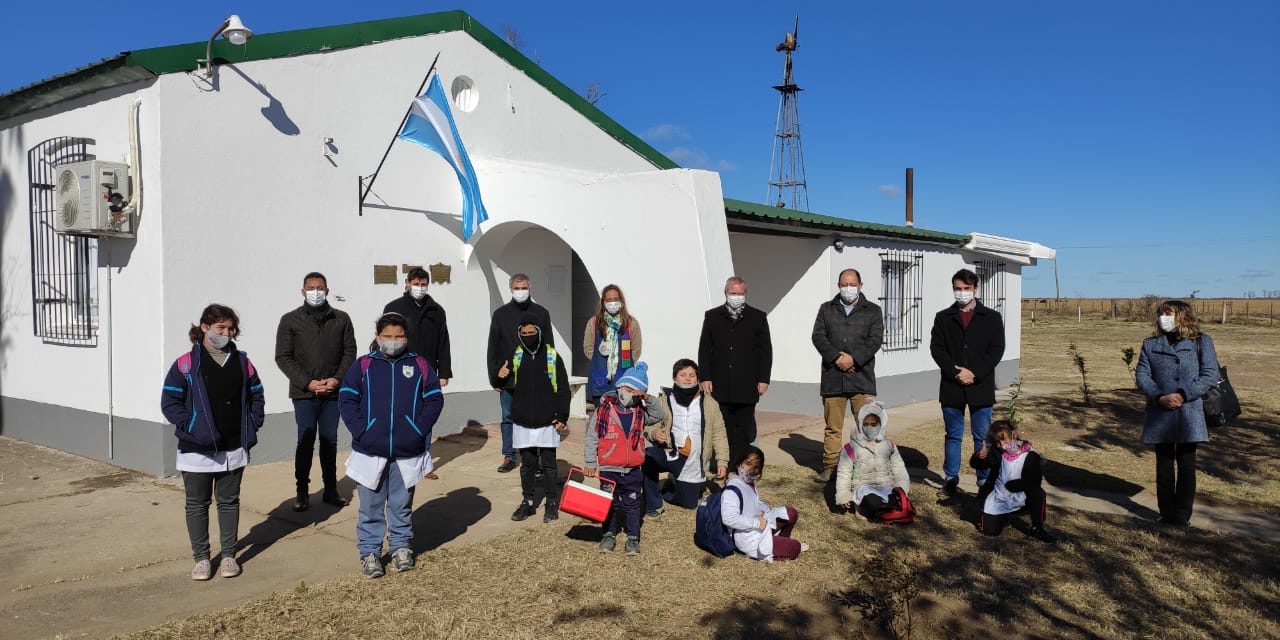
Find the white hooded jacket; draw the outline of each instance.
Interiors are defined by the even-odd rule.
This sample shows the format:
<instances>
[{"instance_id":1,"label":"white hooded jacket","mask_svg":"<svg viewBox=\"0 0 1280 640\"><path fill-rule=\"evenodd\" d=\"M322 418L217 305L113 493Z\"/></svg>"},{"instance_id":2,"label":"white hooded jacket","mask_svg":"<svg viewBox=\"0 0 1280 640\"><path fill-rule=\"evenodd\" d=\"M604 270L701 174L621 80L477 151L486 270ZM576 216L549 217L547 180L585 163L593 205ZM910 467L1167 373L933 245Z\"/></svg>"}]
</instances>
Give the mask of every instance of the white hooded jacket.
<instances>
[{"instance_id":1,"label":"white hooded jacket","mask_svg":"<svg viewBox=\"0 0 1280 640\"><path fill-rule=\"evenodd\" d=\"M857 425L850 431L847 444L842 448L836 471L836 503L841 505L854 502L858 487L870 487L881 493L900 486L905 492L910 492L910 478L903 460L894 443L884 435L888 425L887 408L878 401L871 401L862 407L857 417ZM865 434L861 426L867 415L876 415L880 421L879 427Z\"/></svg>"}]
</instances>

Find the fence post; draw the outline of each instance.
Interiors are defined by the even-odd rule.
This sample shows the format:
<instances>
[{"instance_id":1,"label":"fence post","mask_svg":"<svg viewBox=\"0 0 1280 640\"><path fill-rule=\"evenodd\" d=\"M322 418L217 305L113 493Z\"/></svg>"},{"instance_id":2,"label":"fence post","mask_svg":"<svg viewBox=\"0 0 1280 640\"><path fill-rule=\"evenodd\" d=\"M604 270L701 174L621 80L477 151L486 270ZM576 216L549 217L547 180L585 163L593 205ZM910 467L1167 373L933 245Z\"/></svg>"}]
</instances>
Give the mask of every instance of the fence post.
<instances>
[{"instance_id":1,"label":"fence post","mask_svg":"<svg viewBox=\"0 0 1280 640\"><path fill-rule=\"evenodd\" d=\"M1111 311L1111 315L1113 322L1117 317L1117 307L1116 302L1114 298L1110 299Z\"/></svg>"},{"instance_id":2,"label":"fence post","mask_svg":"<svg viewBox=\"0 0 1280 640\"><path fill-rule=\"evenodd\" d=\"M1078 322L1082 322L1082 308L1080 304L1078 302L1077 307L1077 318Z\"/></svg>"},{"instance_id":3,"label":"fence post","mask_svg":"<svg viewBox=\"0 0 1280 640\"><path fill-rule=\"evenodd\" d=\"M1221 324L1225 325L1227 321L1227 302L1224 300L1222 303Z\"/></svg>"}]
</instances>

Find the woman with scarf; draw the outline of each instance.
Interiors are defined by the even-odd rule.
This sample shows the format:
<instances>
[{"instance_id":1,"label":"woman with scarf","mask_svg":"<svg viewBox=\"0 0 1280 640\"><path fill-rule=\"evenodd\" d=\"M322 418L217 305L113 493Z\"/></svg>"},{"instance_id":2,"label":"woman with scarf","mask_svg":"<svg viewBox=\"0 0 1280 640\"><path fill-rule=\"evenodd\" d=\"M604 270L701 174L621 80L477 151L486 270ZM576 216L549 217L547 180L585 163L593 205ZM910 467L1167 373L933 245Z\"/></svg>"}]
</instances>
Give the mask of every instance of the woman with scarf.
<instances>
[{"instance_id":1,"label":"woman with scarf","mask_svg":"<svg viewBox=\"0 0 1280 640\"><path fill-rule=\"evenodd\" d=\"M596 313L586 325L583 340L584 353L590 361L587 390L588 403L594 405L602 395L613 388L619 376L640 360L641 348L640 323L629 313L621 288L614 284L609 284L601 291L601 300Z\"/></svg>"},{"instance_id":2,"label":"woman with scarf","mask_svg":"<svg viewBox=\"0 0 1280 640\"><path fill-rule=\"evenodd\" d=\"M700 388L697 363L689 359L680 359L673 366L674 387L662 389L658 397L665 416L662 422L646 429L646 437L651 444L647 447L643 471L645 482L646 515L653 519L662 515L664 500L688 509L696 508L706 481L706 474L714 469L718 481L727 476L729 452L725 425L717 402L705 400ZM663 493L659 480L662 471L670 474L673 490Z\"/></svg>"}]
</instances>

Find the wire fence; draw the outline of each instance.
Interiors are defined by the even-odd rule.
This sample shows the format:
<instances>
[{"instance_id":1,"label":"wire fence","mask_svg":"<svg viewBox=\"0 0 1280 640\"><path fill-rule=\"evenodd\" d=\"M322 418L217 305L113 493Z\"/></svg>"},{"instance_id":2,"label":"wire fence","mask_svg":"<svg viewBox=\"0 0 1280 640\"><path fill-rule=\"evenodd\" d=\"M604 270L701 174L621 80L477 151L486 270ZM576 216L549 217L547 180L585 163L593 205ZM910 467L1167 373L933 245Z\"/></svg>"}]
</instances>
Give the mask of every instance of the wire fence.
<instances>
[{"instance_id":1,"label":"wire fence","mask_svg":"<svg viewBox=\"0 0 1280 640\"><path fill-rule=\"evenodd\" d=\"M1138 322L1153 322L1158 304L1167 299L1155 296L1146 296L1139 298L1100 298L1022 299L1022 317L1030 320L1071 318L1079 321L1112 320ZM1200 322L1208 324L1234 324L1275 327L1280 314L1280 298L1206 298L1202 299L1181 299L1192 307Z\"/></svg>"}]
</instances>

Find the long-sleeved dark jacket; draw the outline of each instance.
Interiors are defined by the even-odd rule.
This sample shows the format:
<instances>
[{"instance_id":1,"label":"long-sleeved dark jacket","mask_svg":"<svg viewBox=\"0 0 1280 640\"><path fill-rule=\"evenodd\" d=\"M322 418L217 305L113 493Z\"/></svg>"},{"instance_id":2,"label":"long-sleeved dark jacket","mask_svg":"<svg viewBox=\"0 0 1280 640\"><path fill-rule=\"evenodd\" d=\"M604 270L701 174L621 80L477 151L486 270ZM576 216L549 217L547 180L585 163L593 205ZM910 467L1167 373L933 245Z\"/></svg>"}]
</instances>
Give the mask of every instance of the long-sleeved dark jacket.
<instances>
[{"instance_id":1,"label":"long-sleeved dark jacket","mask_svg":"<svg viewBox=\"0 0 1280 640\"><path fill-rule=\"evenodd\" d=\"M883 315L880 307L861 294L853 306L853 312L846 316L839 294L819 307L812 332L812 342L820 355L822 370L820 392L823 396L854 394L876 394L875 357L883 342ZM855 362L854 368L847 372L841 370L834 364L841 352L850 354Z\"/></svg>"},{"instance_id":2,"label":"long-sleeved dark jacket","mask_svg":"<svg viewBox=\"0 0 1280 640\"><path fill-rule=\"evenodd\" d=\"M306 389L309 381L333 378L341 380L356 358L357 349L352 324L349 315L326 304L322 313L312 312L305 304L282 315L278 327L275 346L275 362L289 380L289 398L294 399L312 398L316 395ZM338 397L336 390L330 397Z\"/></svg>"},{"instance_id":3,"label":"long-sleeved dark jacket","mask_svg":"<svg viewBox=\"0 0 1280 640\"><path fill-rule=\"evenodd\" d=\"M357 359L344 375L339 395L339 410L352 438L352 449L361 453L391 459L412 458L429 450L433 428L443 410L444 400L438 377L423 357L408 351L392 359L376 350Z\"/></svg>"},{"instance_id":4,"label":"long-sleeved dark jacket","mask_svg":"<svg viewBox=\"0 0 1280 640\"><path fill-rule=\"evenodd\" d=\"M549 374L548 361L548 344L542 342L536 352L523 351L519 364L513 361L509 364L510 372L509 379L512 396L510 416L513 422L524 427L537 428L548 426L554 421L567 422L572 394L564 362L557 352L554 356L554 385ZM513 326L512 333L519 330Z\"/></svg>"},{"instance_id":5,"label":"long-sleeved dark jacket","mask_svg":"<svg viewBox=\"0 0 1280 640\"><path fill-rule=\"evenodd\" d=\"M1043 479L1042 458L1036 451L1030 450L1025 453L1026 458L1023 465L1020 479L1007 481L1005 485L1010 492L1024 492L1030 489L1041 487ZM992 447L988 452L987 459L979 458L979 451L972 454L970 460L970 466L975 469L989 469L987 479L979 489L978 502L981 505L996 486L1002 466L1001 462L1003 454L999 449Z\"/></svg>"},{"instance_id":6,"label":"long-sleeved dark jacket","mask_svg":"<svg viewBox=\"0 0 1280 640\"><path fill-rule=\"evenodd\" d=\"M740 404L756 404L759 399L757 383L770 383L772 363L772 348L770 332L766 313L746 304L739 320L733 322L726 307L722 305L708 310L704 317L698 352L700 379L713 382L712 395L718 402Z\"/></svg>"},{"instance_id":7,"label":"long-sleeved dark jacket","mask_svg":"<svg viewBox=\"0 0 1280 640\"><path fill-rule=\"evenodd\" d=\"M448 380L453 377L451 362L450 341L445 310L428 293L419 304L407 291L404 295L391 301L385 305L383 313L394 312L405 317L408 322L408 349L426 358L440 378Z\"/></svg>"},{"instance_id":8,"label":"long-sleeved dark jacket","mask_svg":"<svg viewBox=\"0 0 1280 640\"><path fill-rule=\"evenodd\" d=\"M957 407L961 406L982 407L995 405L995 369L1003 357L1005 346L1005 334L1003 322L999 313L976 301L973 318L966 330L961 323L959 305L954 304L936 314L931 334L930 349L932 357L940 369L939 403L945 406ZM962 385L957 378L957 366L962 366L973 372L975 379L971 385Z\"/></svg>"},{"instance_id":9,"label":"long-sleeved dark jacket","mask_svg":"<svg viewBox=\"0 0 1280 640\"><path fill-rule=\"evenodd\" d=\"M175 428L179 452L213 452L225 450L218 428L214 421L206 387L200 370L202 345L196 343L191 351L180 356L169 369L162 389L161 404L162 413ZM249 451L257 442L257 433L265 420L263 386L247 353L240 351L237 360L242 368L242 377L240 433L241 446ZM227 349L236 349L232 342Z\"/></svg>"},{"instance_id":10,"label":"long-sleeved dark jacket","mask_svg":"<svg viewBox=\"0 0 1280 640\"><path fill-rule=\"evenodd\" d=\"M554 338L549 312L536 302L529 300L522 304L511 301L501 306L492 313L487 349L487 369L491 385L494 389L508 389L512 383L512 375L505 379L498 378L497 374L505 361L509 362L519 344L518 339L518 327L521 317L527 313L533 314L542 333L542 340L547 344L554 346Z\"/></svg>"}]
</instances>

